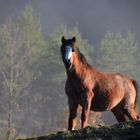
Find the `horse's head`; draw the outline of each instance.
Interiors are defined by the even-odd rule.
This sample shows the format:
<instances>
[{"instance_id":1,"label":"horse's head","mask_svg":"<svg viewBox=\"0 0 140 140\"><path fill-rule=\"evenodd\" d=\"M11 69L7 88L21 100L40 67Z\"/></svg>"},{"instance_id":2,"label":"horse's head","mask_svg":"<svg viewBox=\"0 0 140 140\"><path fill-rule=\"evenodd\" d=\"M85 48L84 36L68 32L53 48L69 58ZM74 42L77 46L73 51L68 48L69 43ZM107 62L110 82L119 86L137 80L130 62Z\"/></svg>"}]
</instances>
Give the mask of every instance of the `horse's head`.
<instances>
[{"instance_id":1,"label":"horse's head","mask_svg":"<svg viewBox=\"0 0 140 140\"><path fill-rule=\"evenodd\" d=\"M71 39L65 39L63 36L61 40L62 43L61 47L61 51L62 59L67 70L70 70L72 66L73 60L73 55L76 49L76 44L75 46L76 42L76 38L74 37Z\"/></svg>"}]
</instances>

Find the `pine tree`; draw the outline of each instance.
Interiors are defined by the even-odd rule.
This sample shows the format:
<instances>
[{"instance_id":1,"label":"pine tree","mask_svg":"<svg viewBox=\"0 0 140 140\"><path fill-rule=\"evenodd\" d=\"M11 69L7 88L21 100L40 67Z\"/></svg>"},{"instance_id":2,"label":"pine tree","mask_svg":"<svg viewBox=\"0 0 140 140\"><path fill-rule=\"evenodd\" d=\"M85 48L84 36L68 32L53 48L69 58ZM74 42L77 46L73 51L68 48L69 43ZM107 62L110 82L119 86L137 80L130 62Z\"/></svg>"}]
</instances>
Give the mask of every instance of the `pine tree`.
<instances>
[{"instance_id":1,"label":"pine tree","mask_svg":"<svg viewBox=\"0 0 140 140\"><path fill-rule=\"evenodd\" d=\"M42 54L45 43L41 33L41 27L39 21L33 16L32 9L30 5L29 5L25 7L25 8L22 12L20 18L16 20L9 19L7 23L1 26L0 31L0 50L1 48L0 55L1 60L0 63L0 75L1 95L2 99L1 97L0 103L3 105L1 107L5 115L1 116L7 120L4 120L7 130L6 138L5 139L9 140L16 139L16 138L19 134L25 123L25 121L30 109L29 99L30 95L31 84L35 76L34 65Z\"/></svg>"}]
</instances>

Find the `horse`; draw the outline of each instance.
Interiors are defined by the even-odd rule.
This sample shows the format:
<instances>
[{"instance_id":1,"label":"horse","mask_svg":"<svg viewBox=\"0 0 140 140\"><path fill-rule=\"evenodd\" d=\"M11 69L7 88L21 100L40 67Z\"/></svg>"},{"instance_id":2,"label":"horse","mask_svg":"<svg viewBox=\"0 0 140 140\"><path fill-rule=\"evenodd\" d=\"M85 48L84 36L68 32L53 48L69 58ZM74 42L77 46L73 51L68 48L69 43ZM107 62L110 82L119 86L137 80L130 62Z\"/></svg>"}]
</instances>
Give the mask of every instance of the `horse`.
<instances>
[{"instance_id":1,"label":"horse","mask_svg":"<svg viewBox=\"0 0 140 140\"><path fill-rule=\"evenodd\" d=\"M84 56L79 50L78 46L77 45L76 37L73 37L69 39L65 39L64 35L61 40L62 45L61 46L60 50L63 62L66 70L67 76L67 78L65 86L65 91L68 98L69 112L68 126L68 130L74 130L74 129L76 125L76 119L77 111L79 104L82 108L81 119L81 128L85 128L87 125L89 112L91 111L100 112L109 110L113 113L116 118L118 122L123 122L127 121L127 118L134 121L138 121L140 120L140 116L136 113L136 103L138 88L137 82L134 80L129 78L125 75L118 73L109 73L101 72L92 67L86 60Z\"/></svg>"}]
</instances>

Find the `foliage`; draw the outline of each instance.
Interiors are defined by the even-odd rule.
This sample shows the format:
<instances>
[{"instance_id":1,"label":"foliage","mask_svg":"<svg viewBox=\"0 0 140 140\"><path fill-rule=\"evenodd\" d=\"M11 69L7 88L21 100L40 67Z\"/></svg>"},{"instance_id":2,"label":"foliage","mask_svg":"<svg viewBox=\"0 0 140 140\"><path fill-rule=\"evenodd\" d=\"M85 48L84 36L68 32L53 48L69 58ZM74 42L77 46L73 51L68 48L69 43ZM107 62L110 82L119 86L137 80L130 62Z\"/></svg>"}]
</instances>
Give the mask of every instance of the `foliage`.
<instances>
[{"instance_id":1,"label":"foliage","mask_svg":"<svg viewBox=\"0 0 140 140\"><path fill-rule=\"evenodd\" d=\"M116 72L120 72L131 75L131 76L133 75L134 77L135 73L134 69L135 70L137 65L136 60L135 54L137 53L138 49L138 45L134 38L134 35L130 32L129 31L127 35L124 39L121 34L116 34L116 35L112 33L108 32L105 36L103 40L101 41L101 45L99 48L98 56L96 60L97 64L100 68L101 69L105 71Z\"/></svg>"},{"instance_id":2,"label":"foliage","mask_svg":"<svg viewBox=\"0 0 140 140\"><path fill-rule=\"evenodd\" d=\"M31 71L31 69L36 61L40 56L45 43L43 39L41 34L39 22L37 22L36 18L35 20L32 14L32 8L28 5L23 11L19 20L18 21L14 21L10 19L9 19L8 23L1 26L0 31L0 49L1 47L0 56L1 59L0 64L0 75L1 79L0 83L1 87L1 97L2 97L0 102L2 105L0 109L4 111L5 117L7 120L6 124L4 124L7 130L6 138L7 140L11 139L15 139L18 135L19 133L20 132L16 131L15 124L15 118L14 120L15 116L18 123L18 119L20 119L19 122L18 130L20 131L24 122L26 116L29 110L28 96L30 96L31 83L34 78L34 74L33 68ZM20 118L18 118L16 117L18 114ZM21 100L25 100L22 103Z\"/></svg>"}]
</instances>

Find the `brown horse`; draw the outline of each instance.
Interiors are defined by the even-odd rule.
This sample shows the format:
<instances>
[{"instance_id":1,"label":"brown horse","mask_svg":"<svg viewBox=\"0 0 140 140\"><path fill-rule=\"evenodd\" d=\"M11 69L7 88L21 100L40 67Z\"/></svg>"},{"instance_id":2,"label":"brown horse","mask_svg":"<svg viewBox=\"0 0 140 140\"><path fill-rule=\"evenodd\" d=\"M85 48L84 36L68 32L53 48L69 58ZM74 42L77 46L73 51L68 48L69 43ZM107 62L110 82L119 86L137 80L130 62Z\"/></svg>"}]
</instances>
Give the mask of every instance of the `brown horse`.
<instances>
[{"instance_id":1,"label":"brown horse","mask_svg":"<svg viewBox=\"0 0 140 140\"><path fill-rule=\"evenodd\" d=\"M75 126L75 120L77 112L78 105L82 105L81 124L82 122L81 127L84 128L86 127L88 119L88 115L90 110L97 112L103 112L101 111L111 110L112 112L115 116L118 121L118 122L122 122L126 121L126 116L131 120L140 120L140 116L136 113L135 109L136 103L137 89L137 85L135 81L131 79L130 80L127 76L117 73L103 73L98 71L90 66L82 54L79 50L76 43L76 38L74 37L71 39L66 40L63 36L62 38L61 53L64 64L66 69L67 75L67 79L65 87L66 94L68 97L69 111L68 130L73 130Z\"/></svg>"}]
</instances>

